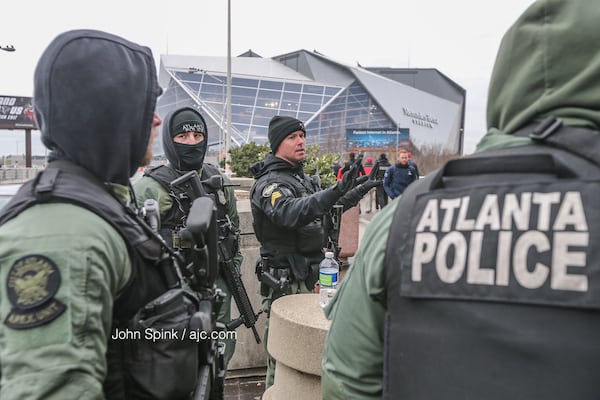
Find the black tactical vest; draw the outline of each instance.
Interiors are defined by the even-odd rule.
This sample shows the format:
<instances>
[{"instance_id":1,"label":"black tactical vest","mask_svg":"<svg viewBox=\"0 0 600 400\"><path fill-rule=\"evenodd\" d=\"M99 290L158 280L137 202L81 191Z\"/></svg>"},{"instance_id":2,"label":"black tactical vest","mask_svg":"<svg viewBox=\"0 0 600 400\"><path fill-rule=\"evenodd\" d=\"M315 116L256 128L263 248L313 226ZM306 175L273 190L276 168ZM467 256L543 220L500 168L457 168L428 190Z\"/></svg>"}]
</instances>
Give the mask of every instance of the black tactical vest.
<instances>
[{"instance_id":1,"label":"black tactical vest","mask_svg":"<svg viewBox=\"0 0 600 400\"><path fill-rule=\"evenodd\" d=\"M47 169L40 171L35 179L24 184L0 216L0 223L4 223L35 204L56 202L71 203L86 209L101 217L113 227L123 238L127 246L132 264L132 276L115 304L114 315L116 320L125 321L132 317L139 308L166 290L160 271L155 266L161 254L160 243L148 235L140 225L139 220L132 216L118 200L106 190L105 186L83 169L63 161L54 161Z\"/></svg>"},{"instance_id":2,"label":"black tactical vest","mask_svg":"<svg viewBox=\"0 0 600 400\"><path fill-rule=\"evenodd\" d=\"M65 161L55 161L37 175L35 179L26 183L13 198L0 215L0 225L33 205L43 203L70 203L89 210L109 223L122 237L127 247L132 266L131 278L114 304L112 331L116 328L126 329L130 327L134 316L153 300L165 295L167 288L164 266L158 262L162 254L160 242L148 234L135 214L109 193L104 185L83 169ZM157 346L146 340L109 340L107 352L107 376L104 383L106 399L173 399L186 398L193 389L197 375L198 344L188 341L174 341L176 347L167 341ZM182 311L174 315L185 323L188 314L194 312L193 301L183 300ZM178 366L185 365L187 371L172 371L172 360L176 357ZM173 303L175 308L180 305Z\"/></svg>"},{"instance_id":3,"label":"black tactical vest","mask_svg":"<svg viewBox=\"0 0 600 400\"><path fill-rule=\"evenodd\" d=\"M291 230L275 224L265 217L264 213L256 211L253 206L252 210L254 231L261 245L261 255L275 258L279 255L295 254L311 256L316 254L318 259L322 258L322 250L326 245L326 229L322 218L318 218L306 225L296 230ZM289 173L275 170L260 178L251 189L250 195L253 199L256 190L262 191L271 184L283 184L292 189L293 196L297 198L310 196L319 190L310 177L297 177Z\"/></svg>"},{"instance_id":4,"label":"black tactical vest","mask_svg":"<svg viewBox=\"0 0 600 400\"><path fill-rule=\"evenodd\" d=\"M384 399L596 399L600 390L600 343L597 337L600 324L600 167L566 151L533 145L490 152L450 162L443 168L408 188L398 204L389 235L385 260L387 301L384 368Z\"/></svg>"},{"instance_id":5,"label":"black tactical vest","mask_svg":"<svg viewBox=\"0 0 600 400\"><path fill-rule=\"evenodd\" d=\"M184 226L193 200L182 188L172 187L169 183L183 175L172 168L167 166L162 165L150 169L145 175L155 179L169 194L173 201L173 205L166 215L161 221L161 234L169 244L173 244L171 238L174 231ZM218 188L216 192L209 195L212 196L217 208L217 223L219 231L219 240L223 242L229 253L234 255L237 253L239 244L237 239L236 230L229 218L228 214L227 201L223 188ZM211 164L204 164L202 168L200 179L205 180L215 175L220 175L219 169L215 166Z\"/></svg>"}]
</instances>

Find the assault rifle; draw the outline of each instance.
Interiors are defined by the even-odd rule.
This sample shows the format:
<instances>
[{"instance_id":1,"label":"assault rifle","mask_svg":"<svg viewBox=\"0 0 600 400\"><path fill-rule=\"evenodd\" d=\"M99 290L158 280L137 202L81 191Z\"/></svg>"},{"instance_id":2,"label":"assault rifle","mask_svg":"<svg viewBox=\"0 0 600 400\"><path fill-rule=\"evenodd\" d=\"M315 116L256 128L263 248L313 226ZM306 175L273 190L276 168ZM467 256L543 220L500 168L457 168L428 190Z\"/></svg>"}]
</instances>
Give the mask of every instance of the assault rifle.
<instances>
[{"instance_id":1,"label":"assault rifle","mask_svg":"<svg viewBox=\"0 0 600 400\"><path fill-rule=\"evenodd\" d=\"M339 245L339 238L340 232L341 222L343 211L344 206L340 204L335 204L332 208L330 212L331 222L331 230L330 228L327 250L334 252L334 258L339 261L339 256L341 249Z\"/></svg>"},{"instance_id":2,"label":"assault rifle","mask_svg":"<svg viewBox=\"0 0 600 400\"><path fill-rule=\"evenodd\" d=\"M184 282L193 293L183 296L193 299L193 311L187 327L192 332L205 332L209 337L198 341L197 360L192 366L198 369L198 375L195 381L194 400L222 400L224 396L224 380L225 376L224 349L216 339L211 339L210 335L215 331L224 330L224 325L215 321L223 302L222 291L214 286L218 273L217 244L218 240L216 210L212 199L207 197L194 200L187 218L187 226L180 233L183 239L191 244L185 258L180 250L171 249L158 234L160 219L156 200L146 200L142 209L144 220L149 224L145 227L151 235L160 240L166 252L165 258L160 262L159 267L166 278L167 285L171 290L164 296L154 301L150 310L163 308L167 310L170 303L177 304L169 296L169 292L176 298L180 298L180 294L189 290L182 290ZM165 311L165 315L170 313Z\"/></svg>"},{"instance_id":3,"label":"assault rifle","mask_svg":"<svg viewBox=\"0 0 600 400\"><path fill-rule=\"evenodd\" d=\"M214 326L218 331L224 328L215 321L222 303L223 299L219 289L216 290L216 300L212 294L215 287L214 283L218 274L218 263L216 252L218 239L217 232L216 208L212 199L204 197L194 200L187 219L186 227L182 233L185 238L192 240L194 244L192 262L196 278L195 283L190 283L190 288L200 295L200 305L198 313L202 318L192 319L197 326L190 326L190 329L198 329L211 333ZM200 370L194 397L195 400L221 400L224 396L224 385L225 371L223 354L224 350L216 340L205 340L200 342Z\"/></svg>"},{"instance_id":4,"label":"assault rifle","mask_svg":"<svg viewBox=\"0 0 600 400\"><path fill-rule=\"evenodd\" d=\"M255 327L258 317L262 311L255 313L242 280L240 273L235 266L233 262L233 255L230 250L232 244L235 239L228 225L225 230L219 227L218 232L217 250L219 259L222 274L230 289L240 314L238 318L231 321L226 324L227 329L234 330L243 323L247 328L251 328L257 343L261 343L261 339ZM219 190L226 186L223 181L221 176L215 175L205 181L200 181L198 174L193 170L170 182L172 187L178 187L185 190L190 199L196 199L206 197L210 198ZM227 218L227 221L222 221L223 224L230 224ZM205 190L205 185L209 190Z\"/></svg>"}]
</instances>

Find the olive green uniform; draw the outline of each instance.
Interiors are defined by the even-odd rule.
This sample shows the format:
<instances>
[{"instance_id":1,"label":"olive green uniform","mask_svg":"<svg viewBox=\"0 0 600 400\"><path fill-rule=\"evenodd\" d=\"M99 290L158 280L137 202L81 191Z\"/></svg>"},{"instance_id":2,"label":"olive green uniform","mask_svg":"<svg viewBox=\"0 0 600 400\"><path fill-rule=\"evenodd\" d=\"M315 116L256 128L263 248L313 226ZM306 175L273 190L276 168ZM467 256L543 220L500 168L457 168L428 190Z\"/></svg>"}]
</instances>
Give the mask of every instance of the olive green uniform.
<instances>
[{"instance_id":1,"label":"olive green uniform","mask_svg":"<svg viewBox=\"0 0 600 400\"><path fill-rule=\"evenodd\" d=\"M42 267L50 268L53 263L61 277L54 299L65 306L64 312L51 321L48 316L38 316L38 326L27 329L12 329L0 324L0 361L2 376L0 399L30 400L103 399L103 383L107 372L105 355L112 322L113 303L132 272L127 247L119 233L100 217L78 206L62 203L34 205L0 227L0 319L4 322L11 310L11 302L8 297L8 287L32 291L31 296L41 295L52 289L47 280L35 283L19 281L13 267L18 259L28 256L43 256L46 262ZM28 257L24 264L32 263L34 258Z\"/></svg>"},{"instance_id":2,"label":"olive green uniform","mask_svg":"<svg viewBox=\"0 0 600 400\"><path fill-rule=\"evenodd\" d=\"M502 41L490 83L487 112L488 131L477 146L477 153L498 149L531 145L532 139L512 135L524 126L552 115L561 118L565 126L586 128L600 131L600 92L597 85L600 60L597 55L598 30L596 26L600 10L593 1L567 2L548 0L534 2L507 32ZM384 329L386 310L386 300L384 259L390 228L396 208L404 206L400 198L381 211L370 223L363 237L353 264L325 312L332 323L326 340L323 358L322 394L324 399L381 399L383 392L384 349ZM444 373L432 365L432 374ZM507 165L511 163L511 156L505 156ZM425 183L420 181L414 184L418 188Z\"/></svg>"}]
</instances>

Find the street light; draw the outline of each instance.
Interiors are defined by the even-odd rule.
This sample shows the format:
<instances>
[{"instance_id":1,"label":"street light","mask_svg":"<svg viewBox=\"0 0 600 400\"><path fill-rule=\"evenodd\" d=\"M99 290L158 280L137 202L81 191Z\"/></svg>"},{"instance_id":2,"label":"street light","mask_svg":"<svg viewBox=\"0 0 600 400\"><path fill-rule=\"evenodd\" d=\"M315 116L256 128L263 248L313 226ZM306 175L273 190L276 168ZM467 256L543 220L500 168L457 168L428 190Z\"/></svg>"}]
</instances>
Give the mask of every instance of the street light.
<instances>
[{"instance_id":1,"label":"street light","mask_svg":"<svg viewBox=\"0 0 600 400\"><path fill-rule=\"evenodd\" d=\"M12 52L16 51L15 47L12 45L8 45L6 46L0 46L0 50L3 50L8 52Z\"/></svg>"},{"instance_id":2,"label":"street light","mask_svg":"<svg viewBox=\"0 0 600 400\"><path fill-rule=\"evenodd\" d=\"M231 148L232 122L232 106L231 102L232 92L231 51L231 0L228 0L227 9L227 94L226 104L227 128L225 134L225 157L226 163L230 162L231 160L229 152Z\"/></svg>"},{"instance_id":3,"label":"street light","mask_svg":"<svg viewBox=\"0 0 600 400\"><path fill-rule=\"evenodd\" d=\"M193 66L188 66L188 73L193 74L198 73L202 73L203 77L202 81L202 85L204 85L206 80L205 76L208 76L216 81L220 83L222 91L221 99L223 106L221 113L221 121L217 124L219 128L219 152L218 161L220 166L221 156L221 152L223 152L223 148L225 145L225 130L224 123L226 111L227 104L225 103L227 102L225 90L226 88L226 84L223 80L207 71L203 69ZM212 110L212 107L208 107L211 113L216 113L215 110Z\"/></svg>"}]
</instances>

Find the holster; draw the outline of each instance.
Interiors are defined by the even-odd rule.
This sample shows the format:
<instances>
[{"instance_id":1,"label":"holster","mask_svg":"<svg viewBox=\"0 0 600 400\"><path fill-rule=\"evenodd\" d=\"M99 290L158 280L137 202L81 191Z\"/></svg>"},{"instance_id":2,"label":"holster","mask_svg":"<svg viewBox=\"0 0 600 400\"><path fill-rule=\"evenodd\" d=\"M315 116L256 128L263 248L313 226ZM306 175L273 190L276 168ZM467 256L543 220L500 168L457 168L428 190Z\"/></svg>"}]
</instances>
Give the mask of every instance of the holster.
<instances>
[{"instance_id":1,"label":"holster","mask_svg":"<svg viewBox=\"0 0 600 400\"><path fill-rule=\"evenodd\" d=\"M273 299L285 294L286 294L289 289L289 277L290 273L288 268L274 268L270 266L268 257L262 257L257 260L255 272L260 283L260 294L264 297L268 297L271 289L273 292Z\"/></svg>"}]
</instances>

